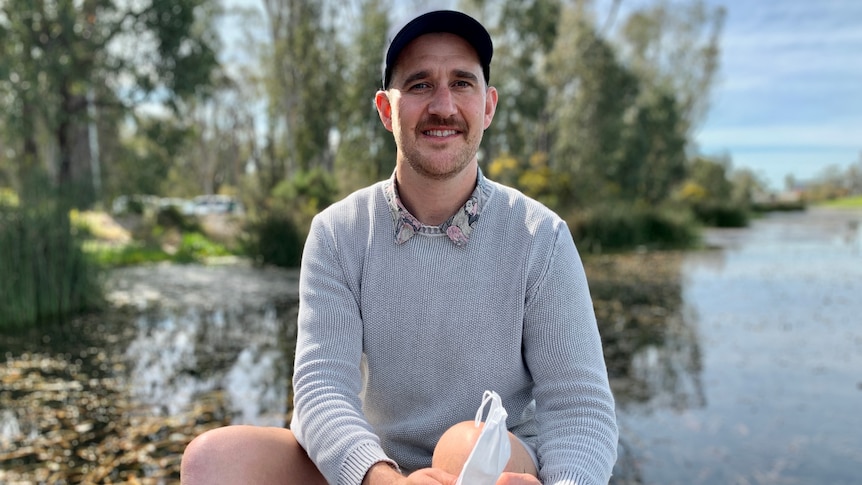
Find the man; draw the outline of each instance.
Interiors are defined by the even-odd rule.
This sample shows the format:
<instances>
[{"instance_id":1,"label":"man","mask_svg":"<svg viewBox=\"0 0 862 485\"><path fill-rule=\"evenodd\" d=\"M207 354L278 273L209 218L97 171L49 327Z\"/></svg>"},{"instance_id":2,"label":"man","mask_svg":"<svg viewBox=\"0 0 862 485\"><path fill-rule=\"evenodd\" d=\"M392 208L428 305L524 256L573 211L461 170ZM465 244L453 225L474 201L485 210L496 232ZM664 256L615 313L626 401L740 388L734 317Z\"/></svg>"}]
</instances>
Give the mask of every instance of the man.
<instances>
[{"instance_id":1,"label":"man","mask_svg":"<svg viewBox=\"0 0 862 485\"><path fill-rule=\"evenodd\" d=\"M498 483L607 484L616 456L617 428L598 331L582 265L566 224L550 210L518 192L483 178L477 157L482 135L493 119L499 94L488 85L492 47L490 36L477 21L459 12L437 11L418 16L404 26L390 42L383 69L383 88L374 99L383 125L393 133L398 150L394 176L355 193L321 212L312 223L302 261L294 388L294 412L290 430L233 426L210 431L190 443L183 460L183 483L453 484L479 434L472 421L485 390L498 392L508 413L507 427L513 454Z\"/></svg>"}]
</instances>

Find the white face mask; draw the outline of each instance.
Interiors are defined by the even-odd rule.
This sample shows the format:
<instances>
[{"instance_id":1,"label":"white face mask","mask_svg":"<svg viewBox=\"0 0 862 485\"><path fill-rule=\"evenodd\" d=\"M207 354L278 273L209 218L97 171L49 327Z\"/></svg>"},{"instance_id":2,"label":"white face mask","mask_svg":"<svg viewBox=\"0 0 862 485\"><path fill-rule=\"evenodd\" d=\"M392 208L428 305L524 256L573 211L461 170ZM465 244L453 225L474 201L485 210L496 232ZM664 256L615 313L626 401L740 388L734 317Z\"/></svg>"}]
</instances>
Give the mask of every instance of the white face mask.
<instances>
[{"instance_id":1,"label":"white face mask","mask_svg":"<svg viewBox=\"0 0 862 485\"><path fill-rule=\"evenodd\" d=\"M511 456L511 446L506 425L507 413L498 394L492 391L485 391L482 402L477 411L475 422L476 427L480 427L483 410L489 401L491 404L484 427L459 476L456 485L494 485L503 471Z\"/></svg>"}]
</instances>

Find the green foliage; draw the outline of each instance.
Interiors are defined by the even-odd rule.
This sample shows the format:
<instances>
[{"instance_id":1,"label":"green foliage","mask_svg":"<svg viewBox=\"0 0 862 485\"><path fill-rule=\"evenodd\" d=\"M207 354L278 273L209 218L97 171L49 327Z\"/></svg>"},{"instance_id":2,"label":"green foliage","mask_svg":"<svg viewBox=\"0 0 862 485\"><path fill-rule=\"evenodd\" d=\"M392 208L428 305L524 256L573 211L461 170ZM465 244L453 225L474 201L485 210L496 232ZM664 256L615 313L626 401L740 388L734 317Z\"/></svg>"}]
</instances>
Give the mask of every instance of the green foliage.
<instances>
[{"instance_id":1,"label":"green foliage","mask_svg":"<svg viewBox=\"0 0 862 485\"><path fill-rule=\"evenodd\" d=\"M181 263L204 262L209 258L227 256L231 254L224 246L209 240L203 235L197 232L183 233L180 246L173 259L173 260Z\"/></svg>"},{"instance_id":2,"label":"green foliage","mask_svg":"<svg viewBox=\"0 0 862 485\"><path fill-rule=\"evenodd\" d=\"M196 27L196 13L209 6L209 0L152 0L149 8L145 9L140 17L143 26L154 35L157 40L158 62L156 66L161 81L170 93L182 98L190 97L200 89L208 89L211 85L211 73L218 64L215 47L219 45L219 40L213 29ZM140 77L146 80L143 84L148 86L154 85L152 77Z\"/></svg>"},{"instance_id":3,"label":"green foliage","mask_svg":"<svg viewBox=\"0 0 862 485\"><path fill-rule=\"evenodd\" d=\"M344 85L344 103L339 107L340 114L337 124L340 140L336 153L335 164L341 193L348 193L360 187L389 176L393 172L396 152L393 138L380 123L373 101L374 94L381 86L380 56L384 49L385 37L380 33L388 31L389 24L385 2L381 0L363 0L360 9L360 19L355 32L355 42L348 45L347 66L349 82Z\"/></svg>"},{"instance_id":4,"label":"green foliage","mask_svg":"<svg viewBox=\"0 0 862 485\"><path fill-rule=\"evenodd\" d=\"M16 192L8 188L0 187L0 208L4 207L14 207L18 206L19 202L18 196Z\"/></svg>"},{"instance_id":5,"label":"green foliage","mask_svg":"<svg viewBox=\"0 0 862 485\"><path fill-rule=\"evenodd\" d=\"M209 239L198 231L179 234L180 241L178 247L175 251L168 251L156 241L136 241L129 244L117 246L96 245L87 250L93 261L104 268L112 268L164 262L170 262L182 264L197 263L206 264L209 259L234 255L234 253L222 245Z\"/></svg>"},{"instance_id":6,"label":"green foliage","mask_svg":"<svg viewBox=\"0 0 862 485\"><path fill-rule=\"evenodd\" d=\"M148 245L141 242L137 242L119 247L98 247L90 250L93 260L103 268L113 268L170 261L172 260L172 256L157 246Z\"/></svg>"},{"instance_id":7,"label":"green foliage","mask_svg":"<svg viewBox=\"0 0 862 485\"><path fill-rule=\"evenodd\" d=\"M707 226L731 228L736 227L747 227L750 217L747 208L728 202L711 201L696 203L692 205L693 212L699 221Z\"/></svg>"},{"instance_id":8,"label":"green foliage","mask_svg":"<svg viewBox=\"0 0 862 485\"><path fill-rule=\"evenodd\" d=\"M102 298L101 277L98 266L83 252L81 239L71 229L68 213L62 206L49 202L34 208L14 208L0 205L0 328L28 326L42 322L61 322L70 315L97 308Z\"/></svg>"},{"instance_id":9,"label":"green foliage","mask_svg":"<svg viewBox=\"0 0 862 485\"><path fill-rule=\"evenodd\" d=\"M560 26L561 2L557 0L505 0L499 4L499 21L489 28L494 39L495 52L490 83L500 91L499 102L493 123L486 132L483 142L483 150L489 160L508 155L526 161L536 152L549 153L549 140L548 112L553 110L548 104L548 90L544 81L544 64L546 55L553 48ZM471 4L489 7L488 2L472 1ZM498 16L491 14L480 16L485 21Z\"/></svg>"},{"instance_id":10,"label":"green foliage","mask_svg":"<svg viewBox=\"0 0 862 485\"><path fill-rule=\"evenodd\" d=\"M87 138L94 127L103 155L103 201L130 194L154 194L187 197L219 193L232 186L254 220L287 220L302 232L316 212L349 191L391 174L396 153L392 136L381 125L371 101L380 84L380 58L395 4L389 0L268 2L244 9L248 36L231 49L248 47L238 70L220 71L217 65L219 3L214 0L145 0L141 2L36 2L9 0L0 6L0 68L0 131L5 149L0 154L0 182L15 187L23 202L28 197L14 179L43 166L63 184L91 170ZM563 2L559 0L463 0L457 3L487 24L496 44L491 83L499 88L500 100L494 121L485 133L480 158L492 178L515 186L561 213L619 204L661 207L670 198L684 202L707 220L727 204L744 208L757 192L752 178L730 180L731 173L689 163L692 131L705 111L718 64L723 11L696 0L671 5L663 0L630 7L624 18L595 19L591 2ZM181 247L181 235L196 230L174 215L162 214L142 237L148 244L129 253L147 261L167 238L170 249ZM129 117L130 107L153 100L170 109Z\"/></svg>"},{"instance_id":11,"label":"green foliage","mask_svg":"<svg viewBox=\"0 0 862 485\"><path fill-rule=\"evenodd\" d=\"M305 231L314 215L334 201L337 194L335 181L332 174L319 170L311 170L297 173L292 179L284 181L275 188L268 202L268 208L258 219L250 224L248 230L249 235L245 250L247 254L260 263L289 267L299 266L305 238Z\"/></svg>"},{"instance_id":12,"label":"green foliage","mask_svg":"<svg viewBox=\"0 0 862 485\"><path fill-rule=\"evenodd\" d=\"M288 214L297 227L308 227L315 214L335 201L337 194L337 187L335 179L331 174L319 169L297 172L291 179L283 181L273 190L269 203L270 209L273 213Z\"/></svg>"},{"instance_id":13,"label":"green foliage","mask_svg":"<svg viewBox=\"0 0 862 485\"><path fill-rule=\"evenodd\" d=\"M217 40L213 29L201 28L197 23L199 16L214 0L151 0L142 2L72 1L33 2L26 0L7 0L0 6L0 56L0 112L8 130L10 159L22 179L42 163L51 166L59 185L75 183L94 190L100 186L97 172L91 172L92 145L87 143L94 127L116 137L118 130L94 119L98 113L114 112L108 119L116 119L117 113L144 101L156 91L160 100L170 104L210 83L210 76L217 64L214 46ZM105 141L103 145L110 147L113 142Z\"/></svg>"},{"instance_id":14,"label":"green foliage","mask_svg":"<svg viewBox=\"0 0 862 485\"><path fill-rule=\"evenodd\" d=\"M260 264L269 264L284 267L296 267L300 265L305 236L304 232L299 229L293 219L286 214L271 212L250 227L249 232L250 236L246 248L247 254Z\"/></svg>"},{"instance_id":15,"label":"green foliage","mask_svg":"<svg viewBox=\"0 0 862 485\"><path fill-rule=\"evenodd\" d=\"M196 232L200 231L200 225L195 217L183 214L180 208L172 205L168 205L159 209L156 215L156 224L164 228L170 228L177 229L183 232Z\"/></svg>"},{"instance_id":16,"label":"green foliage","mask_svg":"<svg viewBox=\"0 0 862 485\"><path fill-rule=\"evenodd\" d=\"M334 16L325 11L326 5L317 0L299 0L287 2L271 2L268 6L267 31L271 36L268 47L264 54L263 67L269 77L265 86L268 96L269 135L267 155L274 166L283 166L286 170L277 176L292 175L294 171L303 171L318 167L332 167L334 157L330 150L330 136L339 116L339 103L343 95L344 59L343 46L340 42L336 23L331 20Z\"/></svg>"},{"instance_id":17,"label":"green foliage","mask_svg":"<svg viewBox=\"0 0 862 485\"><path fill-rule=\"evenodd\" d=\"M620 191L619 176L625 172L625 157L624 136L628 111L635 102L640 88L638 80L627 68L618 62L613 46L600 36L581 6L567 8L562 15L562 21L569 27L561 30L553 50L548 57L546 78L549 91L549 108L554 136L549 165L559 173L573 173L570 186L561 188L560 201L566 207L583 207L596 201L619 197Z\"/></svg>"},{"instance_id":18,"label":"green foliage","mask_svg":"<svg viewBox=\"0 0 862 485\"><path fill-rule=\"evenodd\" d=\"M686 177L686 147L688 142L685 134L686 125L681 115L677 99L672 93L659 89L641 91L631 110L635 113L631 122L625 123L624 134L622 141L623 155L617 172L612 175L611 179L620 185L620 197L633 202L644 202L654 205L666 200L668 196Z\"/></svg>"},{"instance_id":19,"label":"green foliage","mask_svg":"<svg viewBox=\"0 0 862 485\"><path fill-rule=\"evenodd\" d=\"M647 207L635 207L619 204L603 204L578 213L568 221L578 247L584 252L597 253L627 250L644 247L650 249L670 249L691 247L699 241L698 226L685 211Z\"/></svg>"},{"instance_id":20,"label":"green foliage","mask_svg":"<svg viewBox=\"0 0 862 485\"><path fill-rule=\"evenodd\" d=\"M723 28L726 13L724 7L709 6L705 0L692 0L685 2L654 1L637 8L623 21L618 43L621 60L635 73L645 90L672 93L679 119L678 134L687 138L692 130L706 113L710 98L709 94L717 72L720 55L719 36Z\"/></svg>"},{"instance_id":21,"label":"green foliage","mask_svg":"<svg viewBox=\"0 0 862 485\"><path fill-rule=\"evenodd\" d=\"M729 180L730 161L726 159L715 160L702 157L697 157L690 162L688 172L688 179L681 187L674 197L689 206L697 219L704 225L715 227L744 227L749 224L751 201L752 182L747 178L739 178L745 181L735 185Z\"/></svg>"}]
</instances>

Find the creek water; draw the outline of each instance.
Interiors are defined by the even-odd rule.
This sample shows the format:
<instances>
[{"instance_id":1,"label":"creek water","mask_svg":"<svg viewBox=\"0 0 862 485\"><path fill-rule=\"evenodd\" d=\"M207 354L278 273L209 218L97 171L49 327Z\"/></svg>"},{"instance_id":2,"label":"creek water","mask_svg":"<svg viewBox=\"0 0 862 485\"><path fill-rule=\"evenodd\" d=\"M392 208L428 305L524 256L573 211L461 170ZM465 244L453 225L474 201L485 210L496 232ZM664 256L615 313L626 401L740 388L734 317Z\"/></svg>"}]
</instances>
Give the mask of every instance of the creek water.
<instances>
[{"instance_id":1,"label":"creek water","mask_svg":"<svg viewBox=\"0 0 862 485\"><path fill-rule=\"evenodd\" d=\"M687 254L682 266L682 319L662 347L647 348L633 358L637 372L658 383L650 388L658 390L644 402L619 402L619 419L625 446L622 463L634 464L621 474L644 484L859 484L862 467L862 233L860 212L810 210L804 213L773 214L742 230L710 230L706 241L723 249Z\"/></svg>"},{"instance_id":2,"label":"creek water","mask_svg":"<svg viewBox=\"0 0 862 485\"><path fill-rule=\"evenodd\" d=\"M621 432L620 456L612 484L858 484L862 452L862 212L811 210L803 213L772 214L741 230L707 230L706 241L717 249L685 253L678 268L679 284L655 286L673 289L661 305L646 310L651 329L620 327L613 352L608 352ZM132 268L115 272L110 283L111 312L78 320L67 326L5 335L0 347L0 473L0 483L97 483L112 482L177 483L180 454L187 441L207 428L232 423L284 426L290 411L289 381L295 333L297 272L235 265L222 267L168 266ZM610 289L609 294L633 293L639 284L643 293L656 293L637 282L626 291ZM638 274L659 274L659 268L644 268Z\"/></svg>"}]
</instances>

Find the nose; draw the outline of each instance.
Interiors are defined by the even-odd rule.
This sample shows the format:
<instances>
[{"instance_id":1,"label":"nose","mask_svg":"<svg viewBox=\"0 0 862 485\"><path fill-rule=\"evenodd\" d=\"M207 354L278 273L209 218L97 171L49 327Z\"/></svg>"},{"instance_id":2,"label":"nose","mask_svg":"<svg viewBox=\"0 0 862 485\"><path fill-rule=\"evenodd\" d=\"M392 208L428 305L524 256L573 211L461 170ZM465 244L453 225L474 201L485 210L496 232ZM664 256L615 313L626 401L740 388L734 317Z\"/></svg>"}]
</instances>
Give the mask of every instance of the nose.
<instances>
[{"instance_id":1,"label":"nose","mask_svg":"<svg viewBox=\"0 0 862 485\"><path fill-rule=\"evenodd\" d=\"M433 97L428 108L429 113L445 118L447 118L455 114L457 111L452 93L448 86L444 86L434 90Z\"/></svg>"}]
</instances>

